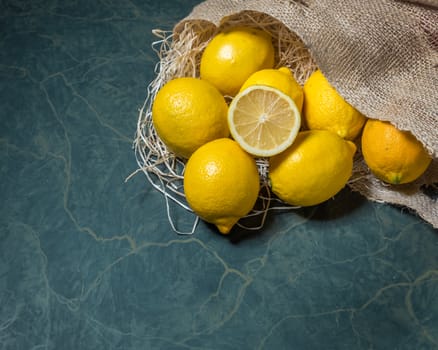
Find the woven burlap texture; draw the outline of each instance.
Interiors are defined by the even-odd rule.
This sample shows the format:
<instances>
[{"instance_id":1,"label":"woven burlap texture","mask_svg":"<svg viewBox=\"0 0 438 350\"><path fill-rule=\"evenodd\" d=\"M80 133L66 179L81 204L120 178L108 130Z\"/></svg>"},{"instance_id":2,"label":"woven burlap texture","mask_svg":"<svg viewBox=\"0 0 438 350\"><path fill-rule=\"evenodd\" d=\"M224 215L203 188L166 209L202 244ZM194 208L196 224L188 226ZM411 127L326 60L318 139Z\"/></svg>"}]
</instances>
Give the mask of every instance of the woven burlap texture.
<instances>
[{"instance_id":1,"label":"woven burlap texture","mask_svg":"<svg viewBox=\"0 0 438 350\"><path fill-rule=\"evenodd\" d=\"M434 160L425 175L412 184L399 186L387 186L372 176L363 161L356 161L354 175L355 180L349 186L372 200L397 204L413 209L424 219L438 229L438 205L435 196L426 195L425 186L438 183L438 107L438 14L436 1L404 1L372 0L365 2L361 0L299 0L291 1L269 0L210 0L197 5L188 16L175 26L176 33L188 22L207 21L219 26L227 17L247 11L262 12L279 20L300 37L307 47L318 66L337 91L351 104L368 117L392 122L398 128L412 132L426 147Z\"/></svg>"}]
</instances>

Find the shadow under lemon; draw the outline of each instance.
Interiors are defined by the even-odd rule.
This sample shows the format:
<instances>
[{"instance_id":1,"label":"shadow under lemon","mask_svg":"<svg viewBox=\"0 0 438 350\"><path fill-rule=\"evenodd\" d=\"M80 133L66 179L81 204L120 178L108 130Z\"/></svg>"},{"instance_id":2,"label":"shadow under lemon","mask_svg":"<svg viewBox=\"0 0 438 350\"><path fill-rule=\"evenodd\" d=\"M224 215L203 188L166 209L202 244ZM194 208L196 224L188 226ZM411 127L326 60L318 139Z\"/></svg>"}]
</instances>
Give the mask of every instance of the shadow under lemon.
<instances>
[{"instance_id":1,"label":"shadow under lemon","mask_svg":"<svg viewBox=\"0 0 438 350\"><path fill-rule=\"evenodd\" d=\"M284 209L277 209L268 211L263 226L257 230L251 230L235 225L229 234L225 236L230 242L234 244L253 239L259 239L264 236L270 236L279 230L284 230L284 217L289 216L290 223L292 227L297 221L304 222L316 222L333 221L347 218L369 201L366 198L357 192L353 192L350 188L346 186L332 198L316 205L304 207ZM238 222L248 227L256 227L260 224L261 216L255 216L242 219ZM214 226L211 226L212 231L215 231Z\"/></svg>"}]
</instances>

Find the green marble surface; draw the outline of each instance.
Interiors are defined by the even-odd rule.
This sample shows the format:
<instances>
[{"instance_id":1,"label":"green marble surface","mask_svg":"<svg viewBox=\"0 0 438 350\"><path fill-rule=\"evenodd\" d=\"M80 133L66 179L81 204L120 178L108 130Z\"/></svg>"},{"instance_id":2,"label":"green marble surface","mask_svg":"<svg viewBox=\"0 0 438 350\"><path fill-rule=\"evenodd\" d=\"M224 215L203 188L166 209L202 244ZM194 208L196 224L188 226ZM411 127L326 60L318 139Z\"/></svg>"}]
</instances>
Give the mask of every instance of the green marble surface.
<instances>
[{"instance_id":1,"label":"green marble surface","mask_svg":"<svg viewBox=\"0 0 438 350\"><path fill-rule=\"evenodd\" d=\"M253 233L237 229L229 236L221 236L209 225L201 223L192 236L174 234L168 222L163 198L140 173L125 184L126 177L137 169L132 143L138 115L158 58L151 48L153 28L169 29L199 1L82 0L72 1L40 0L3 0L0 6L0 350L75 349L363 349L438 349L438 232L406 209L370 202L347 189L328 202L313 208L271 213L263 230ZM190 224L192 218L177 212L178 225Z\"/></svg>"}]
</instances>

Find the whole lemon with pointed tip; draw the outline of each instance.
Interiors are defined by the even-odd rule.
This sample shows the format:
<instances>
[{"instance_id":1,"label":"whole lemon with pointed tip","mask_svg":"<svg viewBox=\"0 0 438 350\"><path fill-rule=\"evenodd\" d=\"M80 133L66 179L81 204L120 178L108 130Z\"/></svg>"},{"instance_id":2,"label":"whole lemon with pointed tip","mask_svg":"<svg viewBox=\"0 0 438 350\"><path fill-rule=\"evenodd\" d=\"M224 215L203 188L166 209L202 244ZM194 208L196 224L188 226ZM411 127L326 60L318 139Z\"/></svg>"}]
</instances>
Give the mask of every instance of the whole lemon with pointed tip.
<instances>
[{"instance_id":1,"label":"whole lemon with pointed tip","mask_svg":"<svg viewBox=\"0 0 438 350\"><path fill-rule=\"evenodd\" d=\"M197 78L187 77L176 78L166 83L158 92L154 100L152 108L152 119L154 127L158 135L170 151L174 152L178 156L184 158L189 158L192 153L203 144L218 138L228 137L229 133L227 118L228 107L223 96L214 86L207 82Z\"/></svg>"},{"instance_id":2,"label":"whole lemon with pointed tip","mask_svg":"<svg viewBox=\"0 0 438 350\"><path fill-rule=\"evenodd\" d=\"M258 196L260 184L258 171L255 160L239 146L237 142L228 138L222 138L207 143L194 152L187 162L184 175L184 191L188 204L197 215L202 219L217 226L221 233L227 234L240 218L249 213L254 206Z\"/></svg>"},{"instance_id":3,"label":"whole lemon with pointed tip","mask_svg":"<svg viewBox=\"0 0 438 350\"><path fill-rule=\"evenodd\" d=\"M385 182L392 184L401 184L411 182L415 180L425 172L432 160L421 142L416 139L410 132L400 130L390 123L373 119L369 119L365 125L361 139L362 147L362 152L365 162L376 177Z\"/></svg>"},{"instance_id":4,"label":"whole lemon with pointed tip","mask_svg":"<svg viewBox=\"0 0 438 350\"><path fill-rule=\"evenodd\" d=\"M214 85L225 95L234 96L239 90L241 86L252 73L265 68L272 68L274 65L275 55L271 35L263 30L249 27L234 27L222 31L213 37L206 47L201 57L200 66L200 77L210 82Z\"/></svg>"},{"instance_id":5,"label":"whole lemon with pointed tip","mask_svg":"<svg viewBox=\"0 0 438 350\"><path fill-rule=\"evenodd\" d=\"M356 147L353 142L345 140L333 132L324 130L310 130L300 132L291 147L278 155L270 158L269 163L269 180L273 193L288 204L299 206L312 206L323 202L329 199L339 192L346 184L352 173L353 159Z\"/></svg>"},{"instance_id":6,"label":"whole lemon with pointed tip","mask_svg":"<svg viewBox=\"0 0 438 350\"><path fill-rule=\"evenodd\" d=\"M241 91L253 85L264 85L276 88L292 98L300 112L302 109L304 96L302 87L298 84L293 75L291 70L287 67L281 67L278 69L266 69L260 70L252 74L245 82L242 86L240 90Z\"/></svg>"},{"instance_id":7,"label":"whole lemon with pointed tip","mask_svg":"<svg viewBox=\"0 0 438 350\"><path fill-rule=\"evenodd\" d=\"M303 88L304 92L303 120L309 129L329 130L348 140L354 140L360 133L366 120L365 116L347 102L330 84L320 70L315 70L305 83Z\"/></svg>"}]
</instances>

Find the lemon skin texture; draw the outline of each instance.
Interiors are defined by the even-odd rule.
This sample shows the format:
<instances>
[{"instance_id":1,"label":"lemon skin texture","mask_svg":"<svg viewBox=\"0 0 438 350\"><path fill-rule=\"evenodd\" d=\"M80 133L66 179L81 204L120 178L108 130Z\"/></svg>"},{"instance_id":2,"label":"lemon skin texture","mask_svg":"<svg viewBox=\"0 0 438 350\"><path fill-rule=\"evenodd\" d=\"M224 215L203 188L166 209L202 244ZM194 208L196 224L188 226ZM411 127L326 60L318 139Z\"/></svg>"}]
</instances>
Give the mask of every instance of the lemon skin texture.
<instances>
[{"instance_id":1,"label":"lemon skin texture","mask_svg":"<svg viewBox=\"0 0 438 350\"><path fill-rule=\"evenodd\" d=\"M273 68L275 59L274 49L270 34L256 28L237 27L218 33L207 45L201 57L200 66L200 77L210 82L218 88L223 95L233 96L237 93L244 82L252 73L265 68Z\"/></svg>"},{"instance_id":2,"label":"lemon skin texture","mask_svg":"<svg viewBox=\"0 0 438 350\"><path fill-rule=\"evenodd\" d=\"M218 230L223 234L228 234L238 220L249 213L257 200L260 186L258 171L255 160L238 145L235 141L228 138L224 138L212 141L202 146L191 156L186 165L184 176L184 190L187 202L194 212L202 219L217 226Z\"/></svg>"},{"instance_id":3,"label":"lemon skin texture","mask_svg":"<svg viewBox=\"0 0 438 350\"><path fill-rule=\"evenodd\" d=\"M155 98L152 108L152 119L154 127L158 135L170 151L182 158L189 158L192 153L202 145L212 140L229 136L229 132L227 118L228 106L222 94L211 84L198 78L185 77L174 79L165 84L158 92Z\"/></svg>"},{"instance_id":4,"label":"lemon skin texture","mask_svg":"<svg viewBox=\"0 0 438 350\"><path fill-rule=\"evenodd\" d=\"M319 204L331 198L345 186L352 173L353 159L356 148L354 143L343 139L333 132L322 130L311 130L300 132L291 147L278 155L270 158L269 179L272 191L281 199L289 204L297 206L310 206Z\"/></svg>"},{"instance_id":5,"label":"lemon skin texture","mask_svg":"<svg viewBox=\"0 0 438 350\"><path fill-rule=\"evenodd\" d=\"M265 69L258 71L254 73L245 81L240 90L240 92L249 87L253 85L264 85L279 89L281 91L287 95L292 98L301 114L304 98L303 88L296 81L290 69L286 67L281 67L278 69Z\"/></svg>"},{"instance_id":6,"label":"lemon skin texture","mask_svg":"<svg viewBox=\"0 0 438 350\"><path fill-rule=\"evenodd\" d=\"M305 83L303 87L304 93L303 116L303 122L309 129L324 130L328 130L336 133L343 138L350 140L356 139L360 133L367 118L347 102L343 98L329 83L320 70L315 70Z\"/></svg>"},{"instance_id":7,"label":"lemon skin texture","mask_svg":"<svg viewBox=\"0 0 438 350\"><path fill-rule=\"evenodd\" d=\"M369 119L365 125L361 140L361 144L362 152L365 162L371 171L376 177L385 182L393 185L409 183L420 177L427 169L431 163L432 159L428 154L421 142L416 139L410 132L399 130L394 126L388 122L373 119Z\"/></svg>"}]
</instances>

